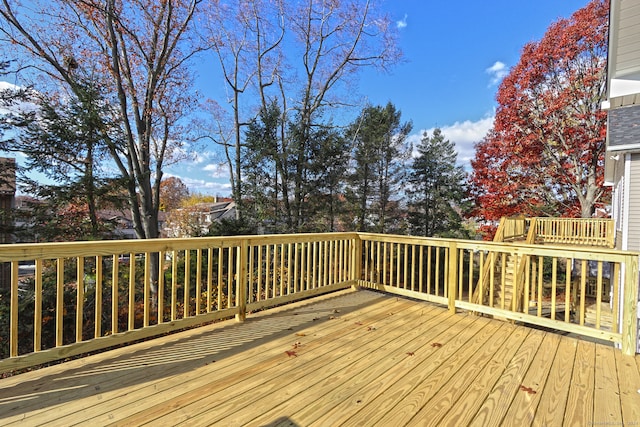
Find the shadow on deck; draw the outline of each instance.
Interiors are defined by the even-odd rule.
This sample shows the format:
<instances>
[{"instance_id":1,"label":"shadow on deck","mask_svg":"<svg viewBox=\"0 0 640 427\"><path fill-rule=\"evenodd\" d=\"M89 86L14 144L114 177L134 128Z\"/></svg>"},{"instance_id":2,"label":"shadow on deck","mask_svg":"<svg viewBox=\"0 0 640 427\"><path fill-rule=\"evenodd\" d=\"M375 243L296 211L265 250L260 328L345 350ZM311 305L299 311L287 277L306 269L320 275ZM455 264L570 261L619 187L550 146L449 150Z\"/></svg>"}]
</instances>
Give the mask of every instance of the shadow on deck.
<instances>
[{"instance_id":1,"label":"shadow on deck","mask_svg":"<svg viewBox=\"0 0 640 427\"><path fill-rule=\"evenodd\" d=\"M529 425L534 421L544 425L640 424L640 356L624 356L612 347L464 313L453 314L437 305L369 291L362 290L341 292L252 315L243 323L226 322L211 325L0 380L0 424L5 425L141 425L254 425L258 426L347 425Z\"/></svg>"}]
</instances>

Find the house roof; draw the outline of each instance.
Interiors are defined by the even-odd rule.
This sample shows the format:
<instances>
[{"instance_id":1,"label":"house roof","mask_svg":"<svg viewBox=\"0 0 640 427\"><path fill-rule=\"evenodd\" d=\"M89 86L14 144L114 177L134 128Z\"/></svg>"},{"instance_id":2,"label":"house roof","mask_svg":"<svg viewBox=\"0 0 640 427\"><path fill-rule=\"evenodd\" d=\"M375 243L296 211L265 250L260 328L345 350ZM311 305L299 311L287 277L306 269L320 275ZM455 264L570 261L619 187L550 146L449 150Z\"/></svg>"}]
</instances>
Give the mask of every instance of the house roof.
<instances>
[{"instance_id":1,"label":"house roof","mask_svg":"<svg viewBox=\"0 0 640 427\"><path fill-rule=\"evenodd\" d=\"M10 158L0 157L0 195L14 195L16 190L16 164L14 158Z\"/></svg>"}]
</instances>

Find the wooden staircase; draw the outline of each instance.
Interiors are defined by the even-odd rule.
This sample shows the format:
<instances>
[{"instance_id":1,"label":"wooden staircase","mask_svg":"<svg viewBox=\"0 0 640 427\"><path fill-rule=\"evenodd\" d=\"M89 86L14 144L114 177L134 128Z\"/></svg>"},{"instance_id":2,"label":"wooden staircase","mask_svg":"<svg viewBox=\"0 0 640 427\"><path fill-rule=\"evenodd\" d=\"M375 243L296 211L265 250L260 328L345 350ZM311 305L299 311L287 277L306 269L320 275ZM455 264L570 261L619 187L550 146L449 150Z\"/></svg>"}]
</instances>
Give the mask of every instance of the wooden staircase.
<instances>
[{"instance_id":1,"label":"wooden staircase","mask_svg":"<svg viewBox=\"0 0 640 427\"><path fill-rule=\"evenodd\" d=\"M509 253L500 259L494 259L495 277L500 280L495 280L493 286L493 307L501 308L512 311L517 311L521 310L524 298L523 291L524 275L522 274L524 269L525 257L515 253ZM534 226L530 227L529 232L525 234L524 217L518 217L514 219L502 218L494 237L494 242L517 241L531 243L535 238ZM477 285L472 300L478 302L482 297L483 305L487 304L490 297L489 285L483 287L483 296L479 295L480 281L486 284L489 282L491 260L488 257L485 264L482 268L482 276ZM514 283L517 279L516 290L520 295L514 300ZM517 277L513 277L516 271Z\"/></svg>"},{"instance_id":2,"label":"wooden staircase","mask_svg":"<svg viewBox=\"0 0 640 427\"><path fill-rule=\"evenodd\" d=\"M494 285L494 297L493 306L510 310L514 309L513 304L514 296L513 292L514 274L514 270L519 263L522 257L516 254L509 254L506 258L505 268L503 270L505 275L504 279Z\"/></svg>"},{"instance_id":3,"label":"wooden staircase","mask_svg":"<svg viewBox=\"0 0 640 427\"><path fill-rule=\"evenodd\" d=\"M610 307L609 302L602 302L600 305L600 321L599 328L607 330L613 330L613 311ZM597 327L597 303L589 305L585 307L585 316L584 323L586 326Z\"/></svg>"}]
</instances>

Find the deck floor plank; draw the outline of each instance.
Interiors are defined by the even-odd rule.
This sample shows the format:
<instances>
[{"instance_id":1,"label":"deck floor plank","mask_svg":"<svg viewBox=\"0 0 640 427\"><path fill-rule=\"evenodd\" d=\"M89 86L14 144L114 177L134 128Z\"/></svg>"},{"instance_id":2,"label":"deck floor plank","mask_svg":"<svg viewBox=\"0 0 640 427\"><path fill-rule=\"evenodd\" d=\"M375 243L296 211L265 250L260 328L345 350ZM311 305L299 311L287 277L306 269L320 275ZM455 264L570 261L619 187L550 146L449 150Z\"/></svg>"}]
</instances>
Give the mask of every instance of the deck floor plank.
<instances>
[{"instance_id":1,"label":"deck floor plank","mask_svg":"<svg viewBox=\"0 0 640 427\"><path fill-rule=\"evenodd\" d=\"M442 323L435 318L436 323L426 322L412 331L405 332L403 340L387 344L365 361L365 366L360 366L355 370L349 369L344 372L343 381L335 383L333 378L328 378L319 385L318 389L314 389L312 396L321 396L314 402L310 402L305 406L306 401L311 399L296 399L296 407L291 408L296 419L306 420L309 425L338 425L382 393L390 383L382 379L387 376L405 372L405 368L411 353L434 351L430 344L434 340L442 340L462 330L471 323L472 319L464 317L451 318L450 313L441 313ZM265 421L265 417L260 417L256 421ZM280 410L287 410L286 406Z\"/></svg>"},{"instance_id":2,"label":"deck floor plank","mask_svg":"<svg viewBox=\"0 0 640 427\"><path fill-rule=\"evenodd\" d=\"M490 325L491 321L487 322L486 318L478 318L461 331L456 331L456 335L435 344L441 345L433 347L435 350L424 354L415 352L414 356L407 356L404 372L391 372L379 380L390 384L385 393L368 402L352 417L345 422L351 425L374 425L379 423L381 419L390 413L397 414L395 407L410 393L424 381L434 375L439 377L439 372L443 367L447 374L454 367L448 363L451 358L457 359L467 354L465 346L475 347L494 332L498 324ZM398 420L398 425L405 425Z\"/></svg>"},{"instance_id":3,"label":"deck floor plank","mask_svg":"<svg viewBox=\"0 0 640 427\"><path fill-rule=\"evenodd\" d=\"M312 348L318 347L325 352L335 351L333 347L324 345L328 341L335 345L342 340L348 340L357 327L352 324L351 318L359 318L364 316L372 321L388 318L389 310L417 309L406 301L401 300L378 304L374 302L369 306L352 313L345 313L341 310L337 313L333 313L334 309L308 312L312 319L317 319L318 323L312 320L314 324L312 329L302 329L297 332L293 330L275 340L257 345L254 352L244 352L241 360L231 359L208 364L206 367L198 366L194 378L176 377L174 381L163 381L164 390L173 396L170 406L149 397L149 390L130 402L126 408L120 407L93 420L99 424L120 420L125 425L135 425L168 414L174 421L179 421L177 413L184 412L187 420L192 414L182 407L209 396L215 397L221 395L226 399L258 386L270 369L285 364L287 359L285 351L292 350L292 343L305 341L305 346ZM249 382L245 389L238 389L237 384L243 381ZM295 318L299 317L300 311L296 309Z\"/></svg>"},{"instance_id":4,"label":"deck floor plank","mask_svg":"<svg viewBox=\"0 0 640 427\"><path fill-rule=\"evenodd\" d=\"M547 334L535 358L532 362L523 379L504 419L504 423L516 426L528 426L532 423L545 386L561 340L561 336L557 334Z\"/></svg>"},{"instance_id":5,"label":"deck floor plank","mask_svg":"<svg viewBox=\"0 0 640 427\"><path fill-rule=\"evenodd\" d=\"M501 377L496 383L491 391L484 401L469 425L477 426L500 425L506 414L510 406L512 401L518 392L523 379L530 365L536 356L543 340L545 337L545 333L538 330L533 330L528 336L525 342L518 350Z\"/></svg>"},{"instance_id":6,"label":"deck floor plank","mask_svg":"<svg viewBox=\"0 0 640 427\"><path fill-rule=\"evenodd\" d=\"M596 344L588 341L578 340L577 346L565 411L563 419L563 425L567 427L579 427L593 424L593 412L595 369L595 354Z\"/></svg>"},{"instance_id":7,"label":"deck floor plank","mask_svg":"<svg viewBox=\"0 0 640 427\"><path fill-rule=\"evenodd\" d=\"M405 323L407 329L398 333L396 339L387 341L353 364L343 366L341 371L327 376L314 383L304 382L297 384L295 388L287 389L287 399L283 403L253 419L253 423L267 423L284 413L291 414L293 419L304 419L307 425L317 421L318 417L330 413L347 414L350 410L342 408L336 411L336 408L342 404L349 406L353 399L353 394L362 390L365 386L375 383L384 373L397 367L398 363L407 357L407 346L414 350L420 350L440 334L445 333L447 328L451 329L461 318L451 319L452 314L441 312L433 320L438 321L435 327L429 322L417 318L418 323ZM373 390L366 400L361 396L357 399L361 402L371 400L371 395L376 396ZM350 348L357 349L357 344L353 343ZM335 419L328 424L336 425Z\"/></svg>"},{"instance_id":8,"label":"deck floor plank","mask_svg":"<svg viewBox=\"0 0 640 427\"><path fill-rule=\"evenodd\" d=\"M458 400L451 406L444 416L439 421L439 425L455 427L461 425L468 425L471 421L497 382L502 376L510 361L524 343L531 330L527 328L516 327L509 337L509 338L493 356L484 369L482 373L478 375L474 381L464 389L462 394ZM416 425L419 423L413 422L409 425Z\"/></svg>"},{"instance_id":9,"label":"deck floor plank","mask_svg":"<svg viewBox=\"0 0 640 427\"><path fill-rule=\"evenodd\" d=\"M490 339L473 354L470 359L454 372L454 375L443 383L435 385L430 391L431 398L428 393L420 397L426 402L419 411L415 413L407 425L411 426L416 425L442 426L442 418L454 407L458 405L458 401L475 382L487 382L480 377L487 374L491 375L487 368L496 354L501 354L507 342L513 344L512 337L513 333L520 329L506 322L491 339ZM424 389L427 385L423 383L420 388Z\"/></svg>"},{"instance_id":10,"label":"deck floor plank","mask_svg":"<svg viewBox=\"0 0 640 427\"><path fill-rule=\"evenodd\" d=\"M133 414L144 409L146 403L159 393L168 393L178 384L189 383L202 377L202 368L216 359L218 369L238 364L230 357L242 350L244 358L264 354L264 348L260 348L258 344L281 345L290 341L292 332L276 333L291 328L296 330L313 325L317 334L326 323L317 323L311 320L321 315L327 316L338 307L344 310L354 307L365 312L373 310L385 311L375 303L384 300L378 295L362 295L344 293L344 298L340 302L320 301L311 309L302 305L300 309L292 308L297 315L285 317L276 313L272 318L261 319L259 315L255 322L210 325L198 333L188 331L175 337L171 336L157 339L160 345L151 348L145 343L141 343L141 350L137 350L138 344L131 346L131 350L111 360L103 359L106 353L95 355L107 364L94 366L93 370L83 371L79 368L68 373L54 377L54 382L41 379L32 387L41 391L54 391L60 387L60 383L77 382L78 375L93 376L95 393L83 387L65 392L64 397L57 405L37 410L28 405L23 405L22 412L16 419L29 419L34 423L56 422L60 425L68 425L80 417L88 419L99 414L103 415L95 422L112 422L127 413L121 409L128 404ZM78 411L74 413L68 410L68 401L77 406ZM245 342L256 344L248 348L238 345ZM126 388L120 388L123 380L132 385ZM66 416L61 416L59 412L66 412Z\"/></svg>"},{"instance_id":11,"label":"deck floor plank","mask_svg":"<svg viewBox=\"0 0 640 427\"><path fill-rule=\"evenodd\" d=\"M541 392L540 401L532 424L537 427L545 427L551 425L558 420L562 420L565 412L573 370L573 362L577 348L577 341L573 339L561 339L556 356L550 371L544 388Z\"/></svg>"},{"instance_id":12,"label":"deck floor plank","mask_svg":"<svg viewBox=\"0 0 640 427\"><path fill-rule=\"evenodd\" d=\"M421 382L405 396L401 398L399 403L385 416L379 420L378 425L382 426L389 425L395 422L406 426L413 418L421 423L426 422L432 426L429 409L442 410L441 404L447 405L453 400L458 387L464 387L466 378L487 361L482 359L488 357L488 352L495 352L503 341L509 336L504 333L507 328L507 323L490 322L462 348L444 364ZM435 400L435 407L427 405ZM437 394L440 399L434 399ZM416 371L421 370L418 365Z\"/></svg>"},{"instance_id":13,"label":"deck floor plank","mask_svg":"<svg viewBox=\"0 0 640 427\"><path fill-rule=\"evenodd\" d=\"M223 322L125 347L0 380L0 425L59 426L82 425L194 425L247 426L404 425L486 426L503 425L548 425L637 424L640 420L640 356L629 357L610 346L464 313L450 313L445 307L367 290L342 292L251 315L245 323Z\"/></svg>"},{"instance_id":14,"label":"deck floor plank","mask_svg":"<svg viewBox=\"0 0 640 427\"><path fill-rule=\"evenodd\" d=\"M311 384L318 372L322 372L322 376L329 375L341 369L341 363L348 363L359 358L365 357L372 351L385 343L387 339L392 339L402 334L401 326L410 320L414 311L420 308L415 305L406 310L393 310L396 314L389 316L388 307L382 307L383 311L376 317L363 317L356 323L352 320L347 321L353 333L338 340L332 335L327 336L315 346L305 342L300 348L293 350L290 345L280 348L276 357L281 363L272 369L266 369L262 366L257 367L263 372L258 376L252 375L245 380L237 375L232 380L234 385L223 391L225 402L221 403L217 394L196 392L201 398L181 406L179 418L175 413L168 414L168 420L158 419L154 421L159 423L188 420L191 426L196 426L204 419L204 423L219 422L223 425L243 425L257 414L270 410L289 394L289 389L296 386L298 381L304 384ZM297 356L286 356L285 350L296 351ZM390 331L386 334L375 334L380 330L385 331L388 324ZM368 331L369 324L377 327L376 331ZM341 327L340 321L332 322L337 327ZM359 343L357 349L350 346L355 342ZM241 411L249 406L252 411ZM230 417L234 420L224 421L225 417ZM384 338L389 334L392 338Z\"/></svg>"},{"instance_id":15,"label":"deck floor plank","mask_svg":"<svg viewBox=\"0 0 640 427\"><path fill-rule=\"evenodd\" d=\"M595 374L594 401L594 410L593 421L594 425L622 425L622 414L616 364L616 359L613 348L602 346L596 346L596 366L600 369L596 369Z\"/></svg>"},{"instance_id":16,"label":"deck floor plank","mask_svg":"<svg viewBox=\"0 0 640 427\"><path fill-rule=\"evenodd\" d=\"M619 386L623 425L640 425L640 374L638 366L632 358L625 356L619 351L614 351L616 361L616 365L618 373L618 382Z\"/></svg>"}]
</instances>

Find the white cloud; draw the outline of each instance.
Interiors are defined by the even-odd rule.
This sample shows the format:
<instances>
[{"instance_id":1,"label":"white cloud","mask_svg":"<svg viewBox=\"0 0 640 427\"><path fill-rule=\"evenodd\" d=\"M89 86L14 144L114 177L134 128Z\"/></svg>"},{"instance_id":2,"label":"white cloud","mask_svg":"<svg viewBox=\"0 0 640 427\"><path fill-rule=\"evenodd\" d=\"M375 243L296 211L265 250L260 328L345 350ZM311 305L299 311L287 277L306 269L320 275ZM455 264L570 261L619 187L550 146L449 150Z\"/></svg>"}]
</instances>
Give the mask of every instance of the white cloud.
<instances>
[{"instance_id":1,"label":"white cloud","mask_svg":"<svg viewBox=\"0 0 640 427\"><path fill-rule=\"evenodd\" d=\"M475 154L474 144L481 141L493 126L494 116L492 115L476 121L467 120L462 122L455 122L454 124L440 127L445 139L455 143L457 154L458 152L458 163L468 169L470 168L469 161L474 158ZM419 133L413 134L407 139L413 144L415 153L415 148L420 141L425 132L431 136L435 128L421 130Z\"/></svg>"},{"instance_id":2,"label":"white cloud","mask_svg":"<svg viewBox=\"0 0 640 427\"><path fill-rule=\"evenodd\" d=\"M17 90L21 89L21 87L4 81L0 81L0 90Z\"/></svg>"},{"instance_id":3,"label":"white cloud","mask_svg":"<svg viewBox=\"0 0 640 427\"><path fill-rule=\"evenodd\" d=\"M496 61L493 65L484 71L491 76L491 78L489 86L493 86L497 84L507 75L509 71L504 63L500 61Z\"/></svg>"},{"instance_id":4,"label":"white cloud","mask_svg":"<svg viewBox=\"0 0 640 427\"><path fill-rule=\"evenodd\" d=\"M229 179L229 172L228 165L224 163L209 163L202 168L203 172L204 171L209 173L207 174L213 178L222 178Z\"/></svg>"},{"instance_id":5,"label":"white cloud","mask_svg":"<svg viewBox=\"0 0 640 427\"><path fill-rule=\"evenodd\" d=\"M212 181L184 176L167 172L164 175L165 178L170 177L175 177L180 179L187 187L191 193L198 193L214 195L227 196L231 195L231 186L228 180L212 180Z\"/></svg>"},{"instance_id":6,"label":"white cloud","mask_svg":"<svg viewBox=\"0 0 640 427\"><path fill-rule=\"evenodd\" d=\"M37 105L31 102L19 100L16 100L9 105L4 105L0 106L0 113L2 115L11 113L16 114L24 113L34 111L38 109ZM19 91L27 89L4 81L0 81L0 92L4 92L5 95L10 95Z\"/></svg>"},{"instance_id":7,"label":"white cloud","mask_svg":"<svg viewBox=\"0 0 640 427\"><path fill-rule=\"evenodd\" d=\"M225 182L209 181L206 180L183 177L182 180L187 186L191 192L210 194L214 195L227 196L231 194L231 186L229 182Z\"/></svg>"},{"instance_id":8,"label":"white cloud","mask_svg":"<svg viewBox=\"0 0 640 427\"><path fill-rule=\"evenodd\" d=\"M398 29L402 29L407 27L408 23L407 22L408 15L406 13L403 18L403 19L396 21L396 25Z\"/></svg>"},{"instance_id":9,"label":"white cloud","mask_svg":"<svg viewBox=\"0 0 640 427\"><path fill-rule=\"evenodd\" d=\"M231 188L229 176L229 171L226 163L218 163L212 162L205 165L197 165L190 161L185 161L172 165L165 170L164 177L174 176L182 180L192 193L198 193L223 196L229 196L231 193Z\"/></svg>"},{"instance_id":10,"label":"white cloud","mask_svg":"<svg viewBox=\"0 0 640 427\"><path fill-rule=\"evenodd\" d=\"M194 161L195 164L199 164L204 163L209 161L216 156L216 153L209 151L205 151L201 152L197 152L193 155L195 156Z\"/></svg>"}]
</instances>

